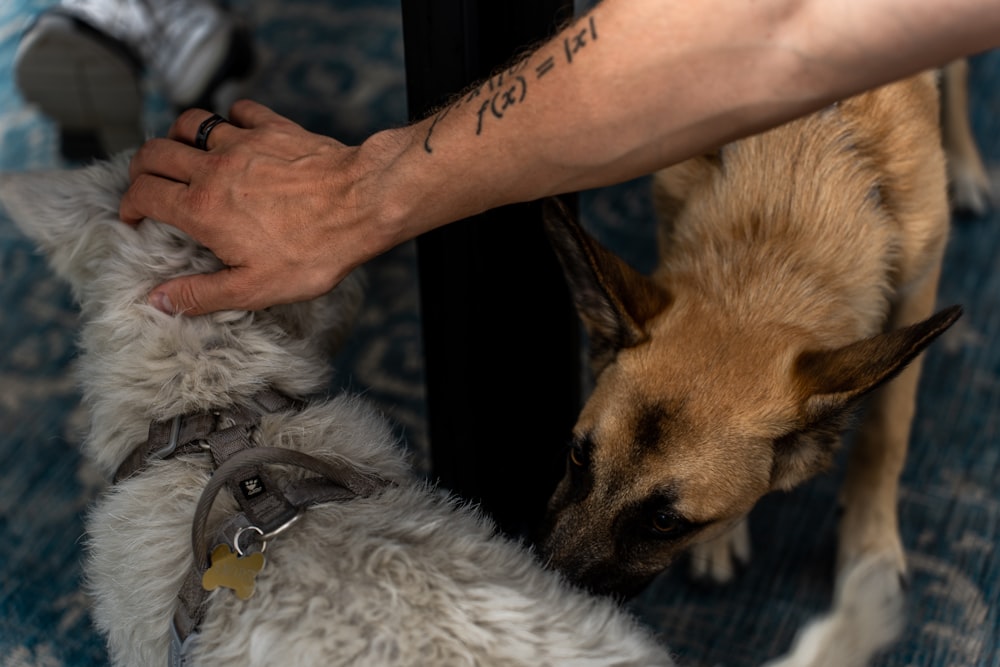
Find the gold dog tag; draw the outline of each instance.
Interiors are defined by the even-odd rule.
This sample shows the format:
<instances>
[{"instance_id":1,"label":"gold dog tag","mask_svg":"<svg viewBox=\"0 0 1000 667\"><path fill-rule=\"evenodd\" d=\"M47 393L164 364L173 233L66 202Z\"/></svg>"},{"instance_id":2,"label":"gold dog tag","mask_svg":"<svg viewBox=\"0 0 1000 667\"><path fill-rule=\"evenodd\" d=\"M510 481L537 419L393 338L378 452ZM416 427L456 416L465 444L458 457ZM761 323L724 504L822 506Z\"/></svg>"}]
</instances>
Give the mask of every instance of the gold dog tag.
<instances>
[{"instance_id":1,"label":"gold dog tag","mask_svg":"<svg viewBox=\"0 0 1000 667\"><path fill-rule=\"evenodd\" d=\"M211 557L211 565L202 576L202 586L207 591L211 591L221 586L233 590L239 599L246 600L253 595L256 575L262 570L264 563L264 555L260 551L242 557L237 554L226 544L219 544L213 551Z\"/></svg>"}]
</instances>

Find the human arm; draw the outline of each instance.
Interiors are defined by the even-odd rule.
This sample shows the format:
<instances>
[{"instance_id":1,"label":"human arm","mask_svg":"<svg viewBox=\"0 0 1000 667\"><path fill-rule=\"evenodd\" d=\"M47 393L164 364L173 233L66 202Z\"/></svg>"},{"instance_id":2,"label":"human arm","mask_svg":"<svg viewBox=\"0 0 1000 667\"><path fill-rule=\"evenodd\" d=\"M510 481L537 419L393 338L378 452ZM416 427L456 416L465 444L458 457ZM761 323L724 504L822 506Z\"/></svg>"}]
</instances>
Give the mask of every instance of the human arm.
<instances>
[{"instance_id":1,"label":"human arm","mask_svg":"<svg viewBox=\"0 0 1000 667\"><path fill-rule=\"evenodd\" d=\"M255 103L240 103L232 111L234 126L220 125L212 134L208 153L189 146L205 111L182 114L167 139L153 140L138 152L132 166L133 185L122 201L122 218L133 223L145 215L176 224L213 250L229 268L219 274L181 278L153 291L170 297L169 310L197 313L224 308L254 308L311 297L329 289L351 269L395 245L437 227L499 205L618 182L665 166L728 140L769 127L856 92L1000 43L1000 7L991 2L923 0L809 0L733 1L606 0L527 57L421 122L377 133L355 148L306 131Z\"/></svg>"}]
</instances>

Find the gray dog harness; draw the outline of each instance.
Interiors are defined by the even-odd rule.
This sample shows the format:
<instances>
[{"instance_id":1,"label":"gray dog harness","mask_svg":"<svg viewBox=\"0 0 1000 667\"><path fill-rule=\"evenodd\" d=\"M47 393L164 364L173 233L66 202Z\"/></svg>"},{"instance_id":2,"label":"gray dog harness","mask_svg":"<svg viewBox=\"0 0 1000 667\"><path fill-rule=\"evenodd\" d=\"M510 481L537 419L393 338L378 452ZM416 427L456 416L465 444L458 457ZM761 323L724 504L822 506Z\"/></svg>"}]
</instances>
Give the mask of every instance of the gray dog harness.
<instances>
[{"instance_id":1,"label":"gray dog harness","mask_svg":"<svg viewBox=\"0 0 1000 667\"><path fill-rule=\"evenodd\" d=\"M263 554L268 542L297 522L307 508L316 504L369 496L389 485L388 481L345 462L331 463L291 449L260 446L260 426L262 415L301 410L305 404L269 388L254 395L247 404L182 415L151 423L147 441L135 449L115 473L115 484L143 471L149 462L185 453L210 453L216 469L198 500L191 529L194 564L180 589L171 629L170 667L184 667L190 664L191 654L205 612L208 593L218 587L231 588L240 599L249 599L253 592L254 580L264 563ZM224 521L213 537L208 536L207 521L213 503L221 489L228 488L240 507L240 512ZM292 465L316 474L278 486L266 472L265 465Z\"/></svg>"}]
</instances>

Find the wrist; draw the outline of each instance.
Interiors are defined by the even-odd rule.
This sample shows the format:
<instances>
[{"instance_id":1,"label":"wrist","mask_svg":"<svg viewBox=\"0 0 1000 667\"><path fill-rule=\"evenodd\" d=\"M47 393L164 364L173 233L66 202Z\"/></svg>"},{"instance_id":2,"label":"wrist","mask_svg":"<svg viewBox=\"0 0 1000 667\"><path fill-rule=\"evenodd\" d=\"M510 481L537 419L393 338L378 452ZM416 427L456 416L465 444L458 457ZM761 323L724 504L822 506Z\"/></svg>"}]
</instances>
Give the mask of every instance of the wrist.
<instances>
[{"instance_id":1,"label":"wrist","mask_svg":"<svg viewBox=\"0 0 1000 667\"><path fill-rule=\"evenodd\" d=\"M399 187L398 174L400 161L406 150L406 139L397 128L378 132L367 138L357 149L355 157L356 180L358 191L356 203L368 226L369 238L378 246L376 254L417 236L409 228L411 209L408 199Z\"/></svg>"},{"instance_id":2,"label":"wrist","mask_svg":"<svg viewBox=\"0 0 1000 667\"><path fill-rule=\"evenodd\" d=\"M433 118L404 127L388 129L372 135L359 147L358 162L366 171L361 177L367 182L360 205L376 207L372 217L380 241L386 249L431 230L507 202L494 199L495 189L483 180L485 171L468 148L461 145L443 145L430 152L425 149L425 138Z\"/></svg>"}]
</instances>

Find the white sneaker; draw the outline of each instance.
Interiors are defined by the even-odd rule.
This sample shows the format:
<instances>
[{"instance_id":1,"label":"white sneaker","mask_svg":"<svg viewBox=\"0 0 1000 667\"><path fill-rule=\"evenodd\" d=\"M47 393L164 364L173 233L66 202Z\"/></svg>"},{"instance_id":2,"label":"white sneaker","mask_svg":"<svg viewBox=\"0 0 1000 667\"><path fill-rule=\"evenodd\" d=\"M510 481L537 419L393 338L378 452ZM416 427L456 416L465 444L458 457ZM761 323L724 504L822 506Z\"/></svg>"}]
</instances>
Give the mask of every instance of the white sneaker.
<instances>
[{"instance_id":1,"label":"white sneaker","mask_svg":"<svg viewBox=\"0 0 1000 667\"><path fill-rule=\"evenodd\" d=\"M235 99L246 92L254 67L254 54L249 32L220 7L207 0L64 0L42 14L24 35L15 58L15 77L24 97L58 122L64 133L92 132L109 153L141 143L143 99L140 85L143 73L148 74L178 110L198 105L224 114Z\"/></svg>"},{"instance_id":2,"label":"white sneaker","mask_svg":"<svg viewBox=\"0 0 1000 667\"><path fill-rule=\"evenodd\" d=\"M126 46L70 16L54 13L42 15L22 38L15 60L15 78L22 95L58 124L60 130L62 151L65 157L78 160L109 155L140 144L144 138L142 124L143 98L140 85L141 64Z\"/></svg>"}]
</instances>

